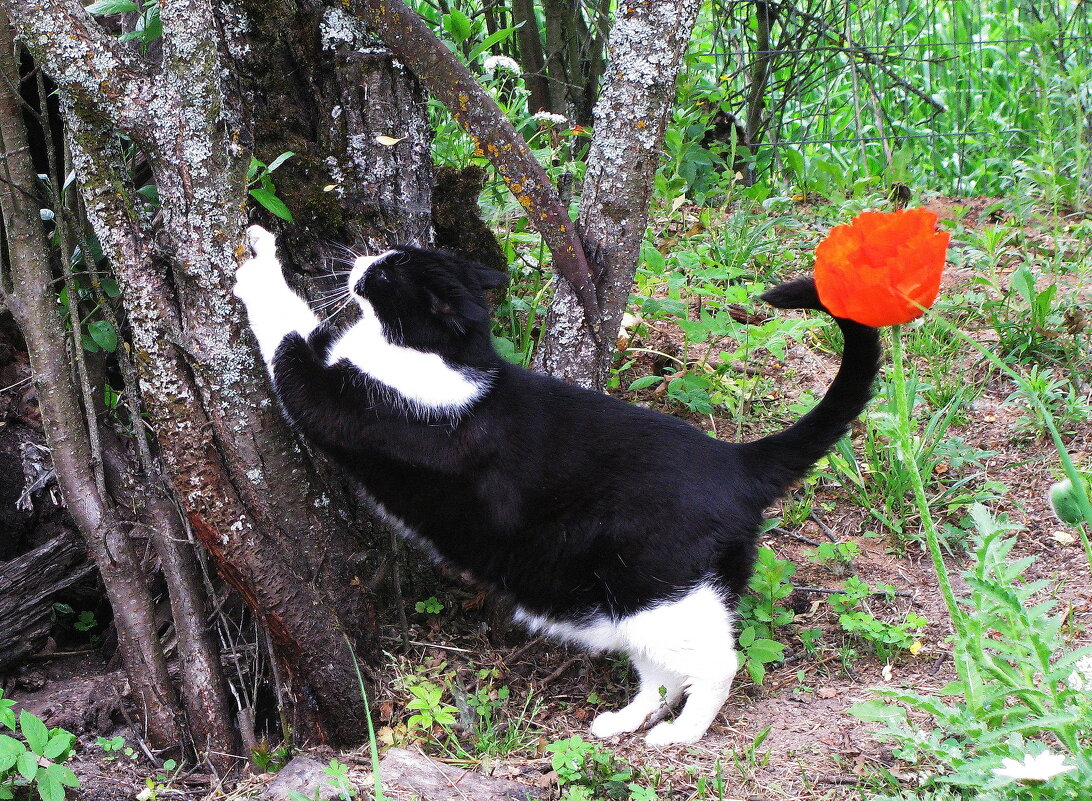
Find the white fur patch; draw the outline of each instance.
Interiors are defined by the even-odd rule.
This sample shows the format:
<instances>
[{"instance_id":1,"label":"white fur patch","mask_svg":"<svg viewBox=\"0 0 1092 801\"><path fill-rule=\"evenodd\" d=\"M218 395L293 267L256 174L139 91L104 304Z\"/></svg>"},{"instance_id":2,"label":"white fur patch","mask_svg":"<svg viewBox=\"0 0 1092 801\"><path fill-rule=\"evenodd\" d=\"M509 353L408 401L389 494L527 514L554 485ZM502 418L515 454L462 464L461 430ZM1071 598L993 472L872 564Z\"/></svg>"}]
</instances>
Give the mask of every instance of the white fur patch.
<instances>
[{"instance_id":1,"label":"white fur patch","mask_svg":"<svg viewBox=\"0 0 1092 801\"><path fill-rule=\"evenodd\" d=\"M384 336L382 326L369 302L358 296L362 317L336 341L329 352L327 363L332 365L344 359L362 372L394 391L407 406L419 413L438 412L457 415L483 396L491 386L491 377L484 373L459 370L450 366L438 355L391 343Z\"/></svg>"},{"instance_id":2,"label":"white fur patch","mask_svg":"<svg viewBox=\"0 0 1092 801\"><path fill-rule=\"evenodd\" d=\"M352 290L363 276L365 275L370 267L384 258L397 252L392 250L388 250L375 256L361 256L355 259L348 280L348 287Z\"/></svg>"},{"instance_id":3,"label":"white fur patch","mask_svg":"<svg viewBox=\"0 0 1092 801\"><path fill-rule=\"evenodd\" d=\"M517 607L514 618L532 630L597 651L623 651L632 659L641 677L640 690L630 705L621 710L601 714L592 725L592 735L605 737L636 730L661 708L661 686L666 704L674 703L685 691L688 697L682 712L674 722L658 724L650 732L645 740L652 746L695 742L705 733L726 699L737 668L732 615L727 604L715 588L703 583L682 597L620 619L613 619L604 615L579 623L553 620Z\"/></svg>"},{"instance_id":4,"label":"white fur patch","mask_svg":"<svg viewBox=\"0 0 1092 801\"><path fill-rule=\"evenodd\" d=\"M700 651L712 632L732 628L731 614L718 592L708 584L702 584L677 600L668 601L626 617L613 619L605 615L580 623L553 620L517 607L514 618L532 631L581 646L592 652L621 651L631 654L665 648Z\"/></svg>"},{"instance_id":5,"label":"white fur patch","mask_svg":"<svg viewBox=\"0 0 1092 801\"><path fill-rule=\"evenodd\" d=\"M303 299L288 287L284 279L280 263L276 256L276 244L274 235L259 226L250 226L246 232L254 255L242 264L236 273L236 283L232 292L245 303L251 329L258 342L263 359L270 368L277 349L285 337L292 333L298 333L306 338L319 324L318 319Z\"/></svg>"}]
</instances>

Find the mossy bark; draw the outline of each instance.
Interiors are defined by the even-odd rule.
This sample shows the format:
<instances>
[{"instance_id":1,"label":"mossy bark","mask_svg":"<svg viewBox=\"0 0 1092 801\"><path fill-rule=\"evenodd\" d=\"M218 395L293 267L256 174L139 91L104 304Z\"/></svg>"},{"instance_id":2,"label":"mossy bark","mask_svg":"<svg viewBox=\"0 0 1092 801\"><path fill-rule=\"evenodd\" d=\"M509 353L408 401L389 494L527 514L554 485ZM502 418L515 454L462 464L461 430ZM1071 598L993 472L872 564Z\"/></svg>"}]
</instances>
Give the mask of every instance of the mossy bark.
<instances>
[{"instance_id":1,"label":"mossy bark","mask_svg":"<svg viewBox=\"0 0 1092 801\"><path fill-rule=\"evenodd\" d=\"M547 318L546 331L535 358L535 368L588 388L603 389L609 371L615 336L628 300L648 220L649 203L666 124L674 104L675 82L700 4L698 0L648 0L629 2L618 3L617 16L610 33L606 76L595 108L594 133L580 206L578 227L585 251L591 256L600 311L602 336L590 329L570 282L558 280Z\"/></svg>"},{"instance_id":2,"label":"mossy bark","mask_svg":"<svg viewBox=\"0 0 1092 801\"><path fill-rule=\"evenodd\" d=\"M358 742L366 732L350 642L364 661L377 657L375 608L367 586L389 540L348 487L284 425L272 399L268 379L231 288L248 216L246 174L253 142L264 161L288 149L299 154L277 173L278 190L301 224L284 228L285 252L305 271L315 271L320 240L347 241L369 251L399 242L429 243L431 181L426 118L419 88L403 67L338 8L307 0L269 4L180 0L161 6L164 29L161 59L111 41L75 0L5 1L38 62L58 83L70 146L89 218L121 283L140 391L162 463L192 532L208 550L220 575L238 592L266 628L287 687L288 717L297 741ZM150 164L161 205L152 211L132 192L116 133L128 133ZM114 82L123 71L135 75L136 92ZM379 134L406 139L390 148L375 141Z\"/></svg>"}]
</instances>

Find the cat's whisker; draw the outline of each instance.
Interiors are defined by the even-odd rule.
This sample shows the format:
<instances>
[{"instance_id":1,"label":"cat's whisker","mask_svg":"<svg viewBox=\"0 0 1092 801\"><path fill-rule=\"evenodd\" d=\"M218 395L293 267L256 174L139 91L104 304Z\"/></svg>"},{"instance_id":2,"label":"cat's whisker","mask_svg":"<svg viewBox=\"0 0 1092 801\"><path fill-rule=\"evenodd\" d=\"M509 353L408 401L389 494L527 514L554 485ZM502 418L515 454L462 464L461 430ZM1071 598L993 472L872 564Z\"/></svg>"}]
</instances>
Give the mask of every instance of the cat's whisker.
<instances>
[{"instance_id":1,"label":"cat's whisker","mask_svg":"<svg viewBox=\"0 0 1092 801\"><path fill-rule=\"evenodd\" d=\"M351 267L355 263L355 259L351 259L330 255L326 256L326 261L346 265Z\"/></svg>"},{"instance_id":2,"label":"cat's whisker","mask_svg":"<svg viewBox=\"0 0 1092 801\"><path fill-rule=\"evenodd\" d=\"M321 313L333 307L346 304L352 297L348 295L342 295L337 297L321 302L314 307L314 311L317 313Z\"/></svg>"},{"instance_id":3,"label":"cat's whisker","mask_svg":"<svg viewBox=\"0 0 1092 801\"><path fill-rule=\"evenodd\" d=\"M323 293L316 293L317 299L317 305L321 307L340 302L351 296L351 293L344 288Z\"/></svg>"},{"instance_id":4,"label":"cat's whisker","mask_svg":"<svg viewBox=\"0 0 1092 801\"><path fill-rule=\"evenodd\" d=\"M328 297L332 295L336 295L349 294L349 291L344 284L338 285L340 286L325 290L317 290L314 294L317 296L323 296Z\"/></svg>"},{"instance_id":5,"label":"cat's whisker","mask_svg":"<svg viewBox=\"0 0 1092 801\"><path fill-rule=\"evenodd\" d=\"M320 325L324 324L336 316L352 301L351 295L339 306L330 314L321 321Z\"/></svg>"},{"instance_id":6,"label":"cat's whisker","mask_svg":"<svg viewBox=\"0 0 1092 801\"><path fill-rule=\"evenodd\" d=\"M328 243L329 246L350 255L355 258L359 255L355 250L347 246L343 243L334 241Z\"/></svg>"}]
</instances>

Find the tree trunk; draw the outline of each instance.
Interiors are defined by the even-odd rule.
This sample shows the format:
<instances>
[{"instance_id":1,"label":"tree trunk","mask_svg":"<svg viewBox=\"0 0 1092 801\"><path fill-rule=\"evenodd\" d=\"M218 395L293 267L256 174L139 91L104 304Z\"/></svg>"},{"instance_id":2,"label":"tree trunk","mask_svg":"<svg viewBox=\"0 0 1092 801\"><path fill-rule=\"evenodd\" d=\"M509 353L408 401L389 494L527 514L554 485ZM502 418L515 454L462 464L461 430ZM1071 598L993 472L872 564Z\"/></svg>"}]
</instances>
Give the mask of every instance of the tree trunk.
<instances>
[{"instance_id":1,"label":"tree trunk","mask_svg":"<svg viewBox=\"0 0 1092 801\"><path fill-rule=\"evenodd\" d=\"M516 31L521 66L526 87L530 93L528 103L530 112L548 111L552 109L549 80L546 74L546 64L543 43L540 34L533 0L512 0L513 23L522 25Z\"/></svg>"},{"instance_id":2,"label":"tree trunk","mask_svg":"<svg viewBox=\"0 0 1092 801\"><path fill-rule=\"evenodd\" d=\"M53 295L42 290L54 281L40 221L40 205L32 194L37 182L23 125L20 103L14 89L21 79L14 63L7 15L0 14L0 47L0 67L7 90L0 96L0 136L3 148L4 191L0 195L7 249L6 258L11 284L9 306L28 344L42 418L64 502L87 540L88 549L100 571L111 602L118 639L134 694L146 715L150 741L159 748L177 747L182 741L180 711L156 635L153 604L139 556L121 528L117 514L92 477L96 469L86 424L89 414L80 406L66 351L65 334Z\"/></svg>"},{"instance_id":3,"label":"tree trunk","mask_svg":"<svg viewBox=\"0 0 1092 801\"><path fill-rule=\"evenodd\" d=\"M535 358L536 369L585 387L603 389L609 371L615 337L630 292L648 220L648 208L664 131L674 103L675 82L700 4L699 0L652 0L648 2L621 2L609 39L607 75L595 108L594 133L580 206L579 228L584 247L592 259L602 319L602 336L597 337L588 327L580 304L567 281L555 280L556 291L547 316L546 331Z\"/></svg>"},{"instance_id":4,"label":"tree trunk","mask_svg":"<svg viewBox=\"0 0 1092 801\"><path fill-rule=\"evenodd\" d=\"M414 80L347 15L316 2L210 4L205 0L180 0L161 7L164 32L161 64L109 38L74 0L51 0L33 5L7 0L26 42L59 87L73 160L90 219L122 286L143 403L171 484L195 535L209 551L221 575L237 590L266 628L284 676L295 738L337 742L359 741L366 729L349 640L367 660L377 656L374 608L365 588L379 561L374 543L360 543L358 528L381 528L351 514L359 505L349 489L295 438L272 403L267 377L230 288L241 246L250 140L258 143L264 161L288 149L300 155L286 164L280 191L310 233L285 238L313 271L316 236L346 238L373 252L397 241L429 242L430 179L424 106ZM116 140L120 128L148 159L161 204L155 218L135 195ZM391 148L376 143L377 135L408 138ZM63 29L79 46L60 45L54 32Z\"/></svg>"}]
</instances>

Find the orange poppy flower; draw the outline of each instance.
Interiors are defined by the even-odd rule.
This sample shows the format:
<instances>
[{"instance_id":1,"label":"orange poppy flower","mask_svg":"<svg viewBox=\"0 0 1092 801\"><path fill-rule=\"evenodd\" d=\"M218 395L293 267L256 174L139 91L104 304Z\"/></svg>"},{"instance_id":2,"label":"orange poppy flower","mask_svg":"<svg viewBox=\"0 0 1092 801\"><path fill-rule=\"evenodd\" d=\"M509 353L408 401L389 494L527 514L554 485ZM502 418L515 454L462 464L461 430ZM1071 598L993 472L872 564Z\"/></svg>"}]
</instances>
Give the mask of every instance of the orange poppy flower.
<instances>
[{"instance_id":1,"label":"orange poppy flower","mask_svg":"<svg viewBox=\"0 0 1092 801\"><path fill-rule=\"evenodd\" d=\"M937 214L924 209L909 209L890 213L862 212L847 225L835 226L816 249L814 276L819 297L831 314L875 327L906 323L922 315L922 307L931 307L937 295L950 234L936 231Z\"/></svg>"}]
</instances>

